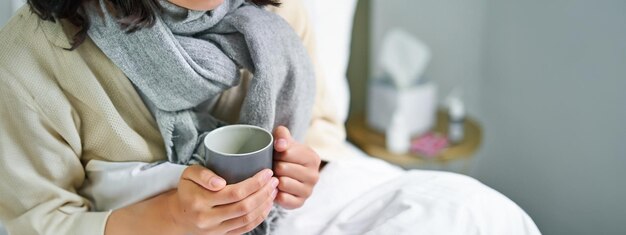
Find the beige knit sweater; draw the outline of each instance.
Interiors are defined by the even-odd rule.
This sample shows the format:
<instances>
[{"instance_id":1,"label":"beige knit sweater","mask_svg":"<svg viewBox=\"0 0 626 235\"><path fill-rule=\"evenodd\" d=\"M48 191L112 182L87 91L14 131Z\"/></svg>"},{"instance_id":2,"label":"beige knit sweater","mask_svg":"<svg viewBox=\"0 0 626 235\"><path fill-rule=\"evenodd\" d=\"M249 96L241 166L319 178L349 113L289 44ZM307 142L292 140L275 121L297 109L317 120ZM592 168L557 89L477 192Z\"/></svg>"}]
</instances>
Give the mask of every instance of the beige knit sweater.
<instances>
[{"instance_id":1,"label":"beige knit sweater","mask_svg":"<svg viewBox=\"0 0 626 235\"><path fill-rule=\"evenodd\" d=\"M86 199L77 193L85 181L84 166L91 160L152 162L166 159L163 143L155 121L130 83L119 69L88 39L75 51L64 50L69 47L68 35L73 35L76 29L64 22L56 23L40 20L24 6L0 32L0 219L12 234L26 235L31 234L103 234L109 212L92 212ZM332 95L325 93L324 78L318 77L318 88L313 120L305 142L311 146L326 160L342 156L345 131L333 111ZM287 20L301 37L310 52L314 50L311 30L301 3L296 0L288 0L278 9L272 9ZM223 94L214 110L215 115L227 120L236 120L238 107L245 93L245 84Z\"/></svg>"}]
</instances>

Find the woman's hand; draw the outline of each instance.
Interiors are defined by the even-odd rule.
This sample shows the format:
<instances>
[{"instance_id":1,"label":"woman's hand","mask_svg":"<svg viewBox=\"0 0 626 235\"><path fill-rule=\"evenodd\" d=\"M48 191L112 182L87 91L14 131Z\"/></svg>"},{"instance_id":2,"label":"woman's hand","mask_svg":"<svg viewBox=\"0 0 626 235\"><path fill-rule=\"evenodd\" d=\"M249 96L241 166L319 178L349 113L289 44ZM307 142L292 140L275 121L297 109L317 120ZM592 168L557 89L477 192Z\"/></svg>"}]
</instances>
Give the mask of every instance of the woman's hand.
<instances>
[{"instance_id":1,"label":"woman's hand","mask_svg":"<svg viewBox=\"0 0 626 235\"><path fill-rule=\"evenodd\" d=\"M273 205L273 201L277 193L278 178L272 177L273 172L268 169L261 171L251 178L233 185L226 185L225 181L211 171L201 166L190 166L183 172L176 193L170 197L170 208L174 223L181 228L184 234L240 234L250 231L260 224L267 216Z\"/></svg>"},{"instance_id":2,"label":"woman's hand","mask_svg":"<svg viewBox=\"0 0 626 235\"><path fill-rule=\"evenodd\" d=\"M178 188L143 201L113 211L106 222L105 235L148 234L154 235L163 234L191 234L198 235L221 234L240 234L251 231L268 216L277 193L278 178L272 177L273 172L267 168L247 180L231 185L226 185L225 181L211 171L201 166L189 166L184 171L179 182Z\"/></svg>"},{"instance_id":3,"label":"woman's hand","mask_svg":"<svg viewBox=\"0 0 626 235\"><path fill-rule=\"evenodd\" d=\"M319 178L319 167L321 162L320 158L315 151L306 145L299 143L292 139L290 132L286 127L280 126L274 130L275 141L274 146L276 153L274 156L274 167L275 175L279 178L279 183L278 187L279 191L275 201L281 206L287 209L293 209L301 207L312 193L313 189Z\"/></svg>"}]
</instances>

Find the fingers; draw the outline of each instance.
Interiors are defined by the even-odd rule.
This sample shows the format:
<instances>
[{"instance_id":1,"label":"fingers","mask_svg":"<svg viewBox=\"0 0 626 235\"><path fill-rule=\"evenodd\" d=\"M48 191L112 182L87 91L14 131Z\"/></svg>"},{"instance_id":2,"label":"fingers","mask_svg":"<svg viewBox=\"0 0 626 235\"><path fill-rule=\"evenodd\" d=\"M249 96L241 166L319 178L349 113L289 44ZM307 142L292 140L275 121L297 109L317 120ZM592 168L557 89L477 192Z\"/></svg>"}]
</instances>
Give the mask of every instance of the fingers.
<instances>
[{"instance_id":1,"label":"fingers","mask_svg":"<svg viewBox=\"0 0 626 235\"><path fill-rule=\"evenodd\" d=\"M274 145L275 151L279 152L283 152L290 148L290 144L291 146L292 137L290 132L287 127L282 126L278 126L274 131L274 138L275 140Z\"/></svg>"},{"instance_id":2,"label":"fingers","mask_svg":"<svg viewBox=\"0 0 626 235\"><path fill-rule=\"evenodd\" d=\"M229 185L225 186L223 190L216 194L214 205L223 205L232 203L240 201L244 199L263 188L271 179L273 175L273 170L266 169L261 171L252 177L245 180L236 184Z\"/></svg>"},{"instance_id":3,"label":"fingers","mask_svg":"<svg viewBox=\"0 0 626 235\"><path fill-rule=\"evenodd\" d=\"M211 171L199 165L191 165L184 170L177 188L177 197L173 199L170 204L174 218L179 218L175 221L180 224L185 224L192 228L202 230L216 225L220 221L215 221L212 217L211 209L213 205L213 195L217 194L225 187L226 183L222 178L216 175Z\"/></svg>"},{"instance_id":4,"label":"fingers","mask_svg":"<svg viewBox=\"0 0 626 235\"><path fill-rule=\"evenodd\" d=\"M266 202L268 198L274 198L279 182L277 178L272 178L269 183L265 185L262 189L254 193L248 197L242 200L235 203L214 207L224 219L230 219L240 217L250 213L250 212L255 210L265 202ZM251 222L250 220L245 222Z\"/></svg>"},{"instance_id":5,"label":"fingers","mask_svg":"<svg viewBox=\"0 0 626 235\"><path fill-rule=\"evenodd\" d=\"M319 173L312 170L302 165L288 162L274 161L274 171L276 176L286 176L294 179L303 183L312 184L312 185L316 184L319 179Z\"/></svg>"},{"instance_id":6,"label":"fingers","mask_svg":"<svg viewBox=\"0 0 626 235\"><path fill-rule=\"evenodd\" d=\"M251 230L264 220L272 205L278 191L277 187L279 183L277 178L272 178L274 172L269 169L262 170L254 176L239 183L226 186L222 179L209 170L199 166L189 166L183 173L174 197L168 200L174 221L195 234L204 234L210 231L217 231L221 234L231 231L238 232Z\"/></svg>"},{"instance_id":7,"label":"fingers","mask_svg":"<svg viewBox=\"0 0 626 235\"><path fill-rule=\"evenodd\" d=\"M274 131L274 140L275 138L274 147L277 153L273 155L275 160L290 162L313 167L319 168L321 160L315 151L293 140L288 128L282 126L278 126Z\"/></svg>"},{"instance_id":8,"label":"fingers","mask_svg":"<svg viewBox=\"0 0 626 235\"><path fill-rule=\"evenodd\" d=\"M278 193L275 202L287 209L293 209L301 207L309 196L311 196L314 186L319 179L319 167L321 163L321 159L314 150L307 146L299 143L293 140L287 128L280 126L274 130L275 143L274 166L275 173L279 178Z\"/></svg>"},{"instance_id":9,"label":"fingers","mask_svg":"<svg viewBox=\"0 0 626 235\"><path fill-rule=\"evenodd\" d=\"M204 167L197 165L191 165L184 170L181 176L181 180L185 180L190 181L198 185L207 190L214 191L218 191L222 189L226 186L226 181L214 173L210 170Z\"/></svg>"},{"instance_id":10,"label":"fingers","mask_svg":"<svg viewBox=\"0 0 626 235\"><path fill-rule=\"evenodd\" d=\"M280 177L280 182L278 186L278 188L281 192L291 194L297 197L305 198L305 199L309 197L312 193L313 187L309 185L305 184L294 179L289 177Z\"/></svg>"},{"instance_id":11,"label":"fingers","mask_svg":"<svg viewBox=\"0 0 626 235\"><path fill-rule=\"evenodd\" d=\"M258 205L253 209L246 212L240 215L225 221L221 224L222 228L230 233L244 233L253 229L265 219L269 213L273 205L273 202L278 192L274 185L273 187L267 187L272 190L268 192L270 193L262 192L262 196L249 201L258 201ZM244 204L248 202L241 202L229 209L237 208L238 211L242 209L241 205L246 205Z\"/></svg>"},{"instance_id":12,"label":"fingers","mask_svg":"<svg viewBox=\"0 0 626 235\"><path fill-rule=\"evenodd\" d=\"M281 192L279 192L275 200L276 203L286 209L295 209L300 207L304 204L305 200L306 199L302 198L287 193Z\"/></svg>"},{"instance_id":13,"label":"fingers","mask_svg":"<svg viewBox=\"0 0 626 235\"><path fill-rule=\"evenodd\" d=\"M274 160L278 161L294 163L308 167L314 168L318 169L321 162L320 158L315 151L305 145L300 144L292 141L290 148L288 150L274 154Z\"/></svg>"},{"instance_id":14,"label":"fingers","mask_svg":"<svg viewBox=\"0 0 626 235\"><path fill-rule=\"evenodd\" d=\"M257 217L254 221L248 224L228 232L226 234L230 235L231 234L235 234L237 235L246 233L251 231L261 224L268 216L272 208L273 203L270 203L268 207L263 211L261 216Z\"/></svg>"}]
</instances>

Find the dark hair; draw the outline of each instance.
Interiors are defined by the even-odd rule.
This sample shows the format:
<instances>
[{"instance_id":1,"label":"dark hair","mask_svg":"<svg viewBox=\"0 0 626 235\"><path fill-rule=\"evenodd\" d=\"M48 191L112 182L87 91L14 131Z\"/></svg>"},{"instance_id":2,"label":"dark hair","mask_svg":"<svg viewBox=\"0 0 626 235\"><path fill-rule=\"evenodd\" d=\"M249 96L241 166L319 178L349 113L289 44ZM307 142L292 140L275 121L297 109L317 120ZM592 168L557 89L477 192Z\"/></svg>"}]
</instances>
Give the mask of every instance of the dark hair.
<instances>
[{"instance_id":1,"label":"dark hair","mask_svg":"<svg viewBox=\"0 0 626 235\"><path fill-rule=\"evenodd\" d=\"M86 15L85 10L86 4L95 0L26 0L30 6L32 11L42 19L54 22L61 19L65 19L81 29L73 36L70 50L73 50L83 43L87 35L87 31L90 27L90 23ZM111 5L116 11L118 21L124 30L130 33L143 28L150 27L155 24L156 14L161 8L158 0L108 0ZM247 0L259 6L271 5L278 6L277 0Z\"/></svg>"}]
</instances>

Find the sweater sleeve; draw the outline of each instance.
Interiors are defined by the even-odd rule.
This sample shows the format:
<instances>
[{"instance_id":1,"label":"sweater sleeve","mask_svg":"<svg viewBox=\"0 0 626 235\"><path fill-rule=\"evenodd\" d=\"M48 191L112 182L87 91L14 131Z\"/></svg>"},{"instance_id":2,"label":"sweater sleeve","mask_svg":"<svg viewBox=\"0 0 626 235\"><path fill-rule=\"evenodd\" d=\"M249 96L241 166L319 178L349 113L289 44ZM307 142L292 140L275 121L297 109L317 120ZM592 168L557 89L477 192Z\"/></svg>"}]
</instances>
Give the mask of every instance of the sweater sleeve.
<instances>
[{"instance_id":1,"label":"sweater sleeve","mask_svg":"<svg viewBox=\"0 0 626 235\"><path fill-rule=\"evenodd\" d=\"M89 212L89 202L77 194L77 190L82 184L85 178L85 174L79 158L80 145L72 147L66 136L69 130L78 134L75 118L69 111L71 106L61 104L57 107L44 107L38 106L34 95L14 79L10 79L10 75L0 68L0 219L10 234L28 235L33 234L103 234L106 222L110 212ZM61 114L62 119L43 115L51 110ZM46 97L38 93L36 97Z\"/></svg>"},{"instance_id":2,"label":"sweater sleeve","mask_svg":"<svg viewBox=\"0 0 626 235\"><path fill-rule=\"evenodd\" d=\"M329 161L350 156L351 155L345 146L346 136L346 132L333 101L336 94L329 92L327 79L323 75L321 66L317 61L315 35L314 37L313 26L310 21L303 3L301 0L291 0L289 1L282 1L281 7L270 7L270 10L284 18L291 26L300 37L310 56L315 67L316 83L316 96L312 114L312 120L309 129L305 138L305 143L312 147L320 156L322 160Z\"/></svg>"}]
</instances>

